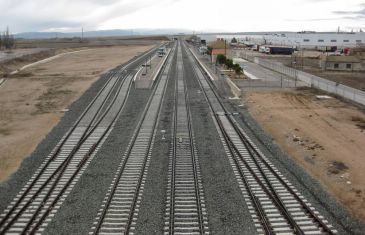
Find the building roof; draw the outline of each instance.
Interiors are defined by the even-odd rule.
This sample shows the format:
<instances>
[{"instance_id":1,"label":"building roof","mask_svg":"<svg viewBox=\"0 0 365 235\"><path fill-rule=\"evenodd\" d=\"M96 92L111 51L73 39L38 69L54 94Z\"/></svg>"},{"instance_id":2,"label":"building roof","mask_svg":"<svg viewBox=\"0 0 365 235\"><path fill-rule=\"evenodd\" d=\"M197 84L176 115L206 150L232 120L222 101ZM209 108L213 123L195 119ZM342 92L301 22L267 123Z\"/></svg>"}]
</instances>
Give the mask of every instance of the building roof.
<instances>
[{"instance_id":1,"label":"building roof","mask_svg":"<svg viewBox=\"0 0 365 235\"><path fill-rule=\"evenodd\" d=\"M328 62L332 62L345 63L360 63L360 59L358 57L354 56L326 56L322 59Z\"/></svg>"}]
</instances>

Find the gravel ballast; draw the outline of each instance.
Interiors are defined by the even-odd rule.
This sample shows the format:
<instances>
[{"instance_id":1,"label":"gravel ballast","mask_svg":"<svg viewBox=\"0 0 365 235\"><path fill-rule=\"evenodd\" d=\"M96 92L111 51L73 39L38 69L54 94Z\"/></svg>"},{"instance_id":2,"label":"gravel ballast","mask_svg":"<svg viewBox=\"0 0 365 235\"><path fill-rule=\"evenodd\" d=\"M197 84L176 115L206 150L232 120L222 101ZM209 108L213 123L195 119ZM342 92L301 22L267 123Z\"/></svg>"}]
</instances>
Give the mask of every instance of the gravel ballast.
<instances>
[{"instance_id":1,"label":"gravel ballast","mask_svg":"<svg viewBox=\"0 0 365 235\"><path fill-rule=\"evenodd\" d=\"M212 118L210 110L199 85L197 78L189 61L186 53L183 53L185 71L184 71L189 91L189 103L191 108L195 138L198 152L202 176L203 186L205 194L207 212L209 223L209 228L212 234L257 234L246 205L242 194L240 190L229 162Z\"/></svg>"},{"instance_id":2,"label":"gravel ballast","mask_svg":"<svg viewBox=\"0 0 365 235\"><path fill-rule=\"evenodd\" d=\"M119 117L113 129L100 149L70 194L65 201L53 220L48 226L45 234L86 234L91 231L92 224L96 217L98 211L101 207L104 198L111 183L123 155L126 150L137 124L140 116L151 92L150 90L135 89L133 87L128 98L126 106L122 113Z\"/></svg>"},{"instance_id":3,"label":"gravel ballast","mask_svg":"<svg viewBox=\"0 0 365 235\"><path fill-rule=\"evenodd\" d=\"M159 119L157 124L157 130L154 145L152 151L151 162L148 170L138 218L136 226L136 234L163 234L167 180L169 154L171 146L172 117L173 113L175 76L176 72L176 53L170 68L169 79L163 101ZM164 129L165 133L160 132Z\"/></svg>"},{"instance_id":4,"label":"gravel ballast","mask_svg":"<svg viewBox=\"0 0 365 235\"><path fill-rule=\"evenodd\" d=\"M365 225L350 214L348 210L323 188L319 181L310 176L307 172L285 153L280 148L273 140L273 138L266 132L263 129L251 115L245 106L240 106L242 101L229 99L232 94L226 93L227 89L219 89L225 105L231 113L238 113L234 117L249 136L261 150L280 171L317 210L338 230L339 234L362 234L365 229ZM221 81L216 81L217 87L221 87L222 83Z\"/></svg>"}]
</instances>

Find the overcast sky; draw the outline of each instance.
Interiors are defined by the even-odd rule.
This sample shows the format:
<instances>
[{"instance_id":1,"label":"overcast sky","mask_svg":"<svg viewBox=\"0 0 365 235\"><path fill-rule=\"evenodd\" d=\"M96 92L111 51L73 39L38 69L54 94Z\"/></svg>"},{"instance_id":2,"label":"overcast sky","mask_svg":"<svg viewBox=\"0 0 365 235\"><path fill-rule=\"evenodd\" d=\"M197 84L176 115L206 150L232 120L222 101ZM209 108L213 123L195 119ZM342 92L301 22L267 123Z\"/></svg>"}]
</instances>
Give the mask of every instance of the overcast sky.
<instances>
[{"instance_id":1,"label":"overcast sky","mask_svg":"<svg viewBox=\"0 0 365 235\"><path fill-rule=\"evenodd\" d=\"M56 31L60 32L79 31L82 26L86 31L106 29L133 29L142 28L161 29L168 28L187 29L198 32L219 31L245 32L249 31L299 31L303 30L326 31L335 31L338 26L343 30L349 31L353 29L357 32L361 27L365 31L365 0L259 0L223 0L219 1L213 0L88 0L0 0L0 31L4 30L8 24L12 32L47 31Z\"/></svg>"}]
</instances>

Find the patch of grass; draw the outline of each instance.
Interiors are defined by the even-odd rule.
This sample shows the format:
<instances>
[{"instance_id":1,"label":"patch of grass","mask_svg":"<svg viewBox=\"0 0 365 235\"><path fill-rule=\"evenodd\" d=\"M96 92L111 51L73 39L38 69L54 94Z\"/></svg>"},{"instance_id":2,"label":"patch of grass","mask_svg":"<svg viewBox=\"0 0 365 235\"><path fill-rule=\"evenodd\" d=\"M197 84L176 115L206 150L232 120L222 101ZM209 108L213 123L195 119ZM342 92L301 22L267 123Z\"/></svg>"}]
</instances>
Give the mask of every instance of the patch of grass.
<instances>
[{"instance_id":1,"label":"patch of grass","mask_svg":"<svg viewBox=\"0 0 365 235\"><path fill-rule=\"evenodd\" d=\"M33 115L47 113L49 113L57 109L58 104L59 100L62 100L62 97L66 96L72 93L72 91L70 90L59 90L54 88L50 88L37 99L39 102L35 105L37 109L37 111L33 113Z\"/></svg>"},{"instance_id":2,"label":"patch of grass","mask_svg":"<svg viewBox=\"0 0 365 235\"><path fill-rule=\"evenodd\" d=\"M12 78L16 78L29 77L33 76L34 74L30 72L20 72L15 74L14 74L10 76Z\"/></svg>"},{"instance_id":3,"label":"patch of grass","mask_svg":"<svg viewBox=\"0 0 365 235\"><path fill-rule=\"evenodd\" d=\"M364 130L365 128L365 118L358 116L352 116L351 119L353 122L356 122L356 126L359 127L359 128Z\"/></svg>"},{"instance_id":4,"label":"patch of grass","mask_svg":"<svg viewBox=\"0 0 365 235\"><path fill-rule=\"evenodd\" d=\"M7 136L11 134L11 132L9 128L5 128L1 127L3 128L0 127L0 134L4 136Z\"/></svg>"},{"instance_id":5,"label":"patch of grass","mask_svg":"<svg viewBox=\"0 0 365 235\"><path fill-rule=\"evenodd\" d=\"M333 174L338 174L348 169L348 168L343 162L339 161L332 161L328 169L328 173Z\"/></svg>"},{"instance_id":6,"label":"patch of grass","mask_svg":"<svg viewBox=\"0 0 365 235\"><path fill-rule=\"evenodd\" d=\"M352 116L351 119L352 121L357 122L365 122L365 118L358 116Z\"/></svg>"}]
</instances>

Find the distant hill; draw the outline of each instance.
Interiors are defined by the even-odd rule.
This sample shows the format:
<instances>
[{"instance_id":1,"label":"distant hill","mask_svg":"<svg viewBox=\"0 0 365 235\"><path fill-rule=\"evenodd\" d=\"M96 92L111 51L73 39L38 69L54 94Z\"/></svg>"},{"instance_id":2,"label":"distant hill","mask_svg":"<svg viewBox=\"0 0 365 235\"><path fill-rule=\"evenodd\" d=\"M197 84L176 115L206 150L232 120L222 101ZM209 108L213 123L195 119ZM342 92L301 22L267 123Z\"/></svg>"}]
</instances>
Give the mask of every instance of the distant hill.
<instances>
[{"instance_id":1,"label":"distant hill","mask_svg":"<svg viewBox=\"0 0 365 235\"><path fill-rule=\"evenodd\" d=\"M135 35L133 36L144 35L167 35L183 33L193 33L189 30L169 29L144 29L126 30L119 29L115 30L108 30L90 31L84 32L83 37L100 37L123 36L128 36ZM81 37L81 32L71 32L67 33L55 32L25 32L23 33L14 34L15 38L32 39L60 38L64 38Z\"/></svg>"}]
</instances>

